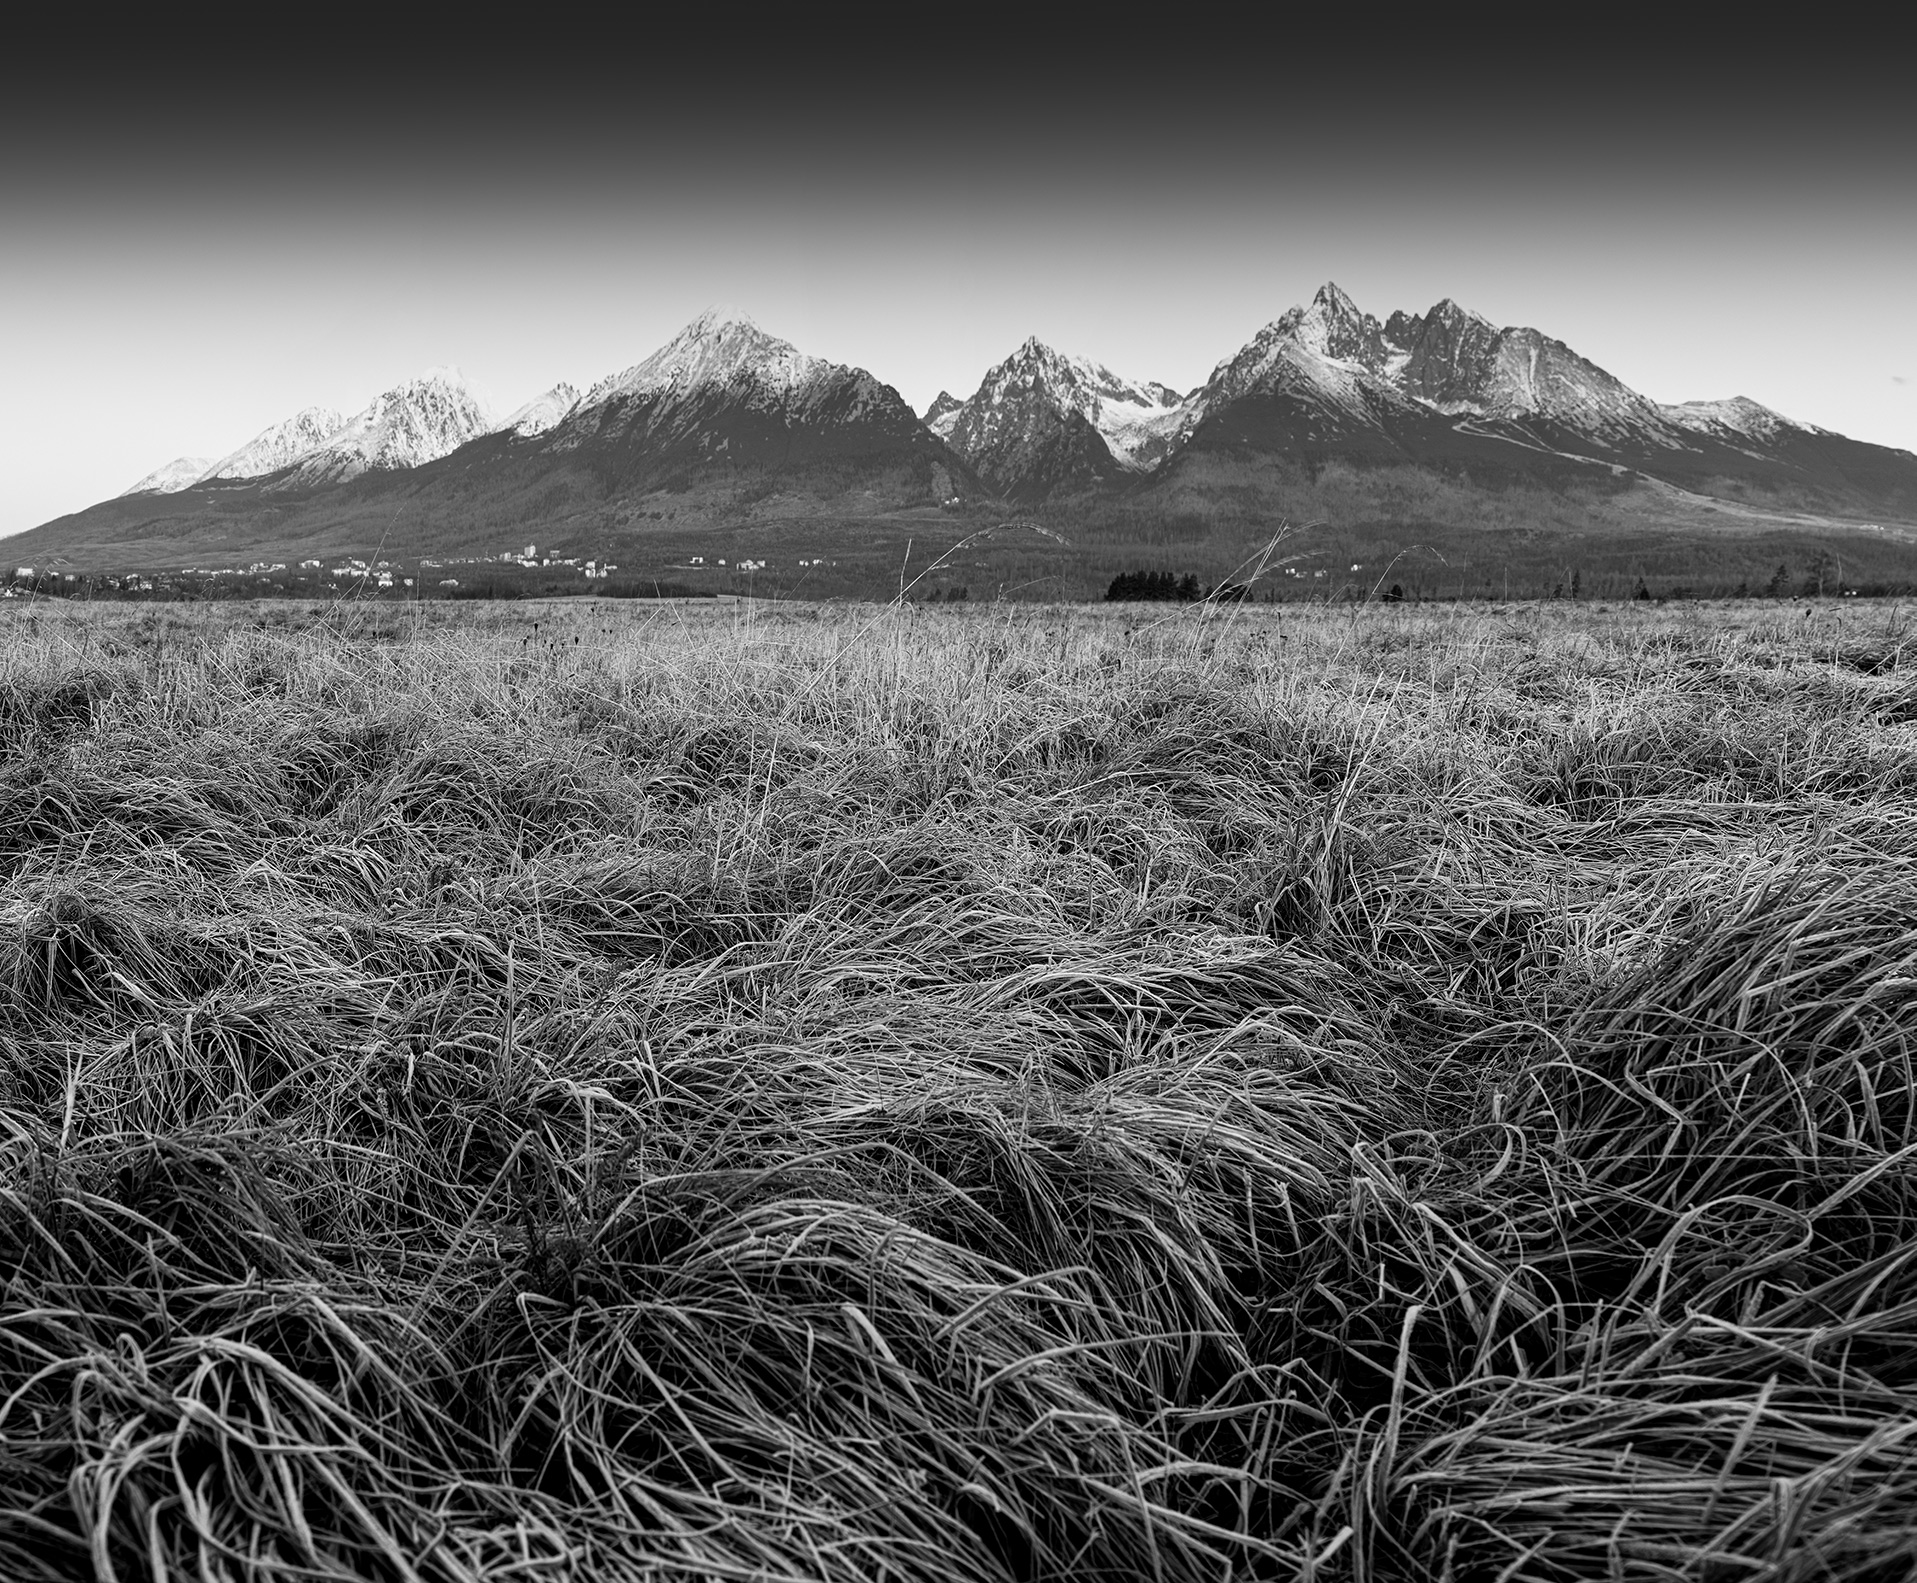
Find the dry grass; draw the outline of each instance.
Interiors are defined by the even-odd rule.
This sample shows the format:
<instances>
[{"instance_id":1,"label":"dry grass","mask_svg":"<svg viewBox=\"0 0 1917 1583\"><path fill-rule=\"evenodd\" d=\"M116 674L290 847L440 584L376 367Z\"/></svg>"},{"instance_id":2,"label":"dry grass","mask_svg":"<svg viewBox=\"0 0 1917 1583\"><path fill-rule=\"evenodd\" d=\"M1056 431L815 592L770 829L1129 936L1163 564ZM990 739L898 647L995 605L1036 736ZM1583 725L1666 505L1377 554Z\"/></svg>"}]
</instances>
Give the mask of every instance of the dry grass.
<instances>
[{"instance_id":1,"label":"dry grass","mask_svg":"<svg viewBox=\"0 0 1917 1583\"><path fill-rule=\"evenodd\" d=\"M0 615L0 1475L0 1573L10 1578L463 1579L1904 1579L1917 1563L1917 647L1893 609L1190 611L645 609L9 610Z\"/></svg>"}]
</instances>

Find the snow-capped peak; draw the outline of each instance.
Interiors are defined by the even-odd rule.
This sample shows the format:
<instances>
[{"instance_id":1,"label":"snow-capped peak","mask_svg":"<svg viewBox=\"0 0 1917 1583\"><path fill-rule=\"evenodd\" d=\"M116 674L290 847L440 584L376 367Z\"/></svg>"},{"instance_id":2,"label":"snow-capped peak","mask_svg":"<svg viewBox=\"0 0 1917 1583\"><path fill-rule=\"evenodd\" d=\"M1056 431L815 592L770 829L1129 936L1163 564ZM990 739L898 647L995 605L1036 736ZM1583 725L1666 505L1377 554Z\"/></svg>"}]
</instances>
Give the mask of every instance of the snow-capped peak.
<instances>
[{"instance_id":1,"label":"snow-capped peak","mask_svg":"<svg viewBox=\"0 0 1917 1583\"><path fill-rule=\"evenodd\" d=\"M197 481L258 478L285 468L321 444L342 425L342 416L330 408L310 407L266 429L244 445L204 469Z\"/></svg>"},{"instance_id":2,"label":"snow-capped peak","mask_svg":"<svg viewBox=\"0 0 1917 1583\"><path fill-rule=\"evenodd\" d=\"M1052 421L1076 415L1096 429L1121 466L1145 467L1162 455L1179 419L1181 396L1167 385L1132 380L1089 360L1061 353L1033 336L986 375L977 392L967 402L940 415L933 428L966 455L984 457L1048 413Z\"/></svg>"},{"instance_id":3,"label":"snow-capped peak","mask_svg":"<svg viewBox=\"0 0 1917 1583\"><path fill-rule=\"evenodd\" d=\"M168 463L144 477L122 492L122 497L145 493L174 493L189 487L199 479L208 465L208 459L201 457L182 457Z\"/></svg>"},{"instance_id":4,"label":"snow-capped peak","mask_svg":"<svg viewBox=\"0 0 1917 1583\"><path fill-rule=\"evenodd\" d=\"M681 391L727 385L743 379L768 390L791 391L834 369L835 365L800 352L790 343L770 335L739 310L715 307L705 310L660 349L641 362L592 386L584 402L592 406L609 398Z\"/></svg>"},{"instance_id":5,"label":"snow-capped peak","mask_svg":"<svg viewBox=\"0 0 1917 1583\"><path fill-rule=\"evenodd\" d=\"M1381 324L1372 316L1360 310L1352 298L1333 282L1326 282L1315 294L1309 306L1291 309L1278 323L1303 348L1321 358L1362 368L1373 373L1381 371L1388 357Z\"/></svg>"},{"instance_id":6,"label":"snow-capped peak","mask_svg":"<svg viewBox=\"0 0 1917 1583\"><path fill-rule=\"evenodd\" d=\"M343 481L368 471L408 468L438 459L498 426L489 406L457 368L437 366L386 391L301 457L288 483L303 486Z\"/></svg>"},{"instance_id":7,"label":"snow-capped peak","mask_svg":"<svg viewBox=\"0 0 1917 1583\"><path fill-rule=\"evenodd\" d=\"M1328 281L1307 305L1292 307L1257 333L1243 348L1217 365L1203 390L1191 399L1185 427L1191 429L1208 409L1273 384L1299 380L1342 403L1356 399L1358 383L1363 376L1383 374L1389 360L1381 326L1370 315L1362 313L1343 291Z\"/></svg>"}]
</instances>

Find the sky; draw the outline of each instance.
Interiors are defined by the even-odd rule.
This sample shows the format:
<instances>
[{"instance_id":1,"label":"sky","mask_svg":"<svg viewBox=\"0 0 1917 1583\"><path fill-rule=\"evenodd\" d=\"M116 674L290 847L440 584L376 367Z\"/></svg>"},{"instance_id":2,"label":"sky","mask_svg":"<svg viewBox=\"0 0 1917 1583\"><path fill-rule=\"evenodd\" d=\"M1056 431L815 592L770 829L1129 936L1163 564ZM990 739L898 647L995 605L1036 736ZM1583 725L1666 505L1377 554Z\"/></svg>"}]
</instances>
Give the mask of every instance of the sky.
<instances>
[{"instance_id":1,"label":"sky","mask_svg":"<svg viewBox=\"0 0 1917 1583\"><path fill-rule=\"evenodd\" d=\"M1762 50L1615 29L1607 43L1326 24L1241 36L1194 10L1176 34L1042 44L1008 37L989 14L943 10L939 28L684 26L635 44L523 23L504 42L457 46L423 32L245 45L166 32L13 51L0 80L0 535L106 499L177 455L220 456L303 406L351 411L428 366L455 364L505 412L565 379L583 387L646 356L708 305L733 305L805 351L869 369L922 410L943 387L963 397L1026 337L1188 390L1274 318L1331 279L1378 316L1452 297L1499 323L1536 326L1659 401L1748 395L1796 419L1917 451L1917 113L1885 41L1788 38Z\"/></svg>"}]
</instances>

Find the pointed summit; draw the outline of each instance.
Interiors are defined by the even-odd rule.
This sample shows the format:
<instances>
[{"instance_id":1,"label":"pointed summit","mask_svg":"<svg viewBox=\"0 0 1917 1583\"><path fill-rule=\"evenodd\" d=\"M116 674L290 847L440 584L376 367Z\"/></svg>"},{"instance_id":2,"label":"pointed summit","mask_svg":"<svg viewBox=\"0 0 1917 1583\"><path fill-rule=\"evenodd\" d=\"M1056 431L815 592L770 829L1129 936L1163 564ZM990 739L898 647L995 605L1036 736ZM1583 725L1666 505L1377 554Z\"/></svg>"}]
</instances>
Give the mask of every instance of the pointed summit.
<instances>
[{"instance_id":1,"label":"pointed summit","mask_svg":"<svg viewBox=\"0 0 1917 1583\"><path fill-rule=\"evenodd\" d=\"M541 442L537 453L551 464L570 467L569 456L624 488L743 488L736 480L773 475L811 480L807 487L842 489L844 476L856 475L884 483L858 498L942 502L973 482L958 461L894 390L865 371L813 356L770 334L736 309L706 309L645 360L598 382Z\"/></svg>"},{"instance_id":2,"label":"pointed summit","mask_svg":"<svg viewBox=\"0 0 1917 1583\"><path fill-rule=\"evenodd\" d=\"M1451 413L1480 409L1494 381L1501 332L1487 319L1446 296L1420 317L1395 313L1386 328L1387 338L1408 355L1398 376L1406 394Z\"/></svg>"},{"instance_id":3,"label":"pointed summit","mask_svg":"<svg viewBox=\"0 0 1917 1583\"><path fill-rule=\"evenodd\" d=\"M1308 308L1292 310L1298 315L1293 331L1300 344L1318 355L1336 361L1354 364L1372 373L1382 371L1387 355L1382 327L1374 317L1361 311L1351 297L1333 282L1326 282L1315 294Z\"/></svg>"},{"instance_id":4,"label":"pointed summit","mask_svg":"<svg viewBox=\"0 0 1917 1583\"><path fill-rule=\"evenodd\" d=\"M769 334L747 315L735 309L713 307L699 314L665 345L638 364L594 384L582 404L589 407L615 397L630 397L664 391L682 392L743 382L789 392L835 366L800 352L792 344Z\"/></svg>"},{"instance_id":5,"label":"pointed summit","mask_svg":"<svg viewBox=\"0 0 1917 1583\"><path fill-rule=\"evenodd\" d=\"M1018 499L1061 488L1087 487L1147 468L1164 455L1179 421L1180 397L1164 385L1128 380L1102 365L1064 354L1032 335L986 375L975 395L955 409L941 414L941 432L993 487Z\"/></svg>"},{"instance_id":6,"label":"pointed summit","mask_svg":"<svg viewBox=\"0 0 1917 1583\"><path fill-rule=\"evenodd\" d=\"M922 419L926 426L942 438L948 438L957 413L963 409L964 403L944 389L938 395L924 413Z\"/></svg>"}]
</instances>

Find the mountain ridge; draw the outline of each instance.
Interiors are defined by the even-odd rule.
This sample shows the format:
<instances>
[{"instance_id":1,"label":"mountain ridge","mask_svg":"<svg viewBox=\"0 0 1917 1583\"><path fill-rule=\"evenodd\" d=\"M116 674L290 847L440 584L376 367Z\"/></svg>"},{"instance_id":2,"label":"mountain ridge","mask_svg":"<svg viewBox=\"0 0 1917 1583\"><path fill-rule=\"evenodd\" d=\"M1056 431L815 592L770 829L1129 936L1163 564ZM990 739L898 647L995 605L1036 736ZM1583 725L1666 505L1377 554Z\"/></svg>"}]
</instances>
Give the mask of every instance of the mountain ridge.
<instances>
[{"instance_id":1,"label":"mountain ridge","mask_svg":"<svg viewBox=\"0 0 1917 1583\"><path fill-rule=\"evenodd\" d=\"M30 542L113 547L296 539L303 521L345 534L378 520L443 538L458 524L497 524L517 538L554 533L632 532L643 521L874 520L904 511L1111 504L1129 513L1228 512L1242 518L1310 494L1327 467L1448 479L1469 492L1524 486L1617 493L1642 480L1647 511L1671 489L1749 506L1917 522L1917 456L1797 423L1745 397L1659 405L1542 330L1494 323L1446 296L1421 313L1395 310L1381 320L1329 282L1252 334L1191 391L1128 376L1030 337L988 370L964 401L943 390L922 416L872 373L799 350L736 310L709 308L653 352L579 390L563 382L499 419L456 369L434 369L392 387L351 417L308 407L198 471L183 457L119 496L15 537Z\"/></svg>"}]
</instances>

